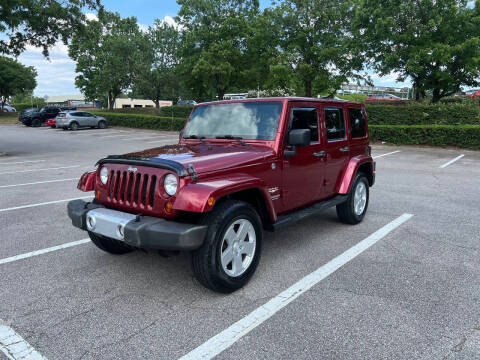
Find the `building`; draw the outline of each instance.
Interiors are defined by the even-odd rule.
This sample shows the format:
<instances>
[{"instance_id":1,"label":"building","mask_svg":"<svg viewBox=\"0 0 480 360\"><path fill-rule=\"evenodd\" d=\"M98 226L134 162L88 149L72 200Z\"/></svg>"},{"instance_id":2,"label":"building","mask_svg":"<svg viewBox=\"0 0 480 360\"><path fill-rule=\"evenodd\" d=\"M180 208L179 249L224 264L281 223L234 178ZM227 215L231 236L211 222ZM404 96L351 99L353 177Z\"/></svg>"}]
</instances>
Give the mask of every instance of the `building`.
<instances>
[{"instance_id":1,"label":"building","mask_svg":"<svg viewBox=\"0 0 480 360\"><path fill-rule=\"evenodd\" d=\"M99 108L100 106L99 101L86 101L84 95L62 95L60 96L51 96L47 97L46 102L48 106L69 107L74 107L88 109Z\"/></svg>"},{"instance_id":2,"label":"building","mask_svg":"<svg viewBox=\"0 0 480 360\"><path fill-rule=\"evenodd\" d=\"M127 108L136 108L155 107L155 103L151 100L138 99L124 98L117 98L115 101L114 105L114 109ZM173 105L172 101L165 101L161 100L160 103L160 107L165 106L171 106Z\"/></svg>"}]
</instances>

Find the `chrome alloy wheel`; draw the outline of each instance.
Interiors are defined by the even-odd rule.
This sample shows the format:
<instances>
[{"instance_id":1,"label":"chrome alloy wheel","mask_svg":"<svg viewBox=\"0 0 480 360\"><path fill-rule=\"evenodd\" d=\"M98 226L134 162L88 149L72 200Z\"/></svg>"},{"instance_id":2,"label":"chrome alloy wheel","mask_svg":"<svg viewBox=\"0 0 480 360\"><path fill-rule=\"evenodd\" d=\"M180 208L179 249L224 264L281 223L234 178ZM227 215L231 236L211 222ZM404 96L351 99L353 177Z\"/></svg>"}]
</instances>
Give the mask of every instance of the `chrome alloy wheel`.
<instances>
[{"instance_id":1,"label":"chrome alloy wheel","mask_svg":"<svg viewBox=\"0 0 480 360\"><path fill-rule=\"evenodd\" d=\"M245 219L240 219L231 223L224 235L220 249L221 263L222 267L226 274L232 277L237 277L243 274L250 266L254 258L256 247L256 235L255 230L251 222Z\"/></svg>"},{"instance_id":2,"label":"chrome alloy wheel","mask_svg":"<svg viewBox=\"0 0 480 360\"><path fill-rule=\"evenodd\" d=\"M367 189L365 184L363 181L359 181L355 190L354 197L354 208L355 214L360 217L363 213L365 209L367 202Z\"/></svg>"}]
</instances>

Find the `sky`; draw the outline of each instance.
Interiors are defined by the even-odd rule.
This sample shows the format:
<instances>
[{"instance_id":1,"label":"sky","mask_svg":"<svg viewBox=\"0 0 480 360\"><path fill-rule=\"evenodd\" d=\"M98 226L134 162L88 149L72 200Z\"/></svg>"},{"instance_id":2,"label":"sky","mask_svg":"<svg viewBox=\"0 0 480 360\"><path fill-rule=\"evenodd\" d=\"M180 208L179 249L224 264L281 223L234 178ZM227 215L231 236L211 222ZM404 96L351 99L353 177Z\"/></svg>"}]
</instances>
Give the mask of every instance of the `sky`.
<instances>
[{"instance_id":1,"label":"sky","mask_svg":"<svg viewBox=\"0 0 480 360\"><path fill-rule=\"evenodd\" d=\"M79 94L80 92L75 86L74 82L75 78L75 62L68 57L68 48L64 45L59 43L54 47L50 49L50 58L45 60L39 48L28 47L26 51L19 56L18 60L25 65L30 66L34 66L37 70L37 87L34 92L35 96L43 97L46 96ZM141 26L147 27L152 24L155 19L166 19L173 18L177 14L179 7L175 0L137 0L133 1L129 0L103 0L102 2L107 10L117 12L124 17L135 16ZM384 77L380 77L375 74L371 74L374 84L380 86L404 86L405 84L399 84L395 82L396 75L392 74ZM271 0L259 0L262 8L270 6Z\"/></svg>"}]
</instances>

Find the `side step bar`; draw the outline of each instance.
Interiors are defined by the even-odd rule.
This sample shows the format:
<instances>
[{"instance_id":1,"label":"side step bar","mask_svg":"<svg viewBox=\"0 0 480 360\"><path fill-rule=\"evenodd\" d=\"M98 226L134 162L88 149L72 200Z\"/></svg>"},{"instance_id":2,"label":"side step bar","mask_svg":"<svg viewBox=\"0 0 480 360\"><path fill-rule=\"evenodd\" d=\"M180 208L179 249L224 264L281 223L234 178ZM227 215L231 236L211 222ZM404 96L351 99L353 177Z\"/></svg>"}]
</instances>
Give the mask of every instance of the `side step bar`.
<instances>
[{"instance_id":1,"label":"side step bar","mask_svg":"<svg viewBox=\"0 0 480 360\"><path fill-rule=\"evenodd\" d=\"M310 216L318 214L329 208L337 205L342 203L346 201L349 195L338 195L330 199L316 203L313 205L308 207L291 213L287 215L281 216L278 219L273 225L273 230L277 230L292 224Z\"/></svg>"}]
</instances>

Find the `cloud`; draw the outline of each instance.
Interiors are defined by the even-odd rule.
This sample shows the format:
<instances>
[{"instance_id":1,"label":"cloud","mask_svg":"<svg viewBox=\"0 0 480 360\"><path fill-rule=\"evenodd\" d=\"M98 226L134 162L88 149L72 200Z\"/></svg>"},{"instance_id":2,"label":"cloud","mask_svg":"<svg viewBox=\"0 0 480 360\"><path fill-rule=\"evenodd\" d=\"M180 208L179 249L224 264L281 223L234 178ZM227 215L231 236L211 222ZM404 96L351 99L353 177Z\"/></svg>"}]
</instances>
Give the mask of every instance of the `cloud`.
<instances>
[{"instance_id":1,"label":"cloud","mask_svg":"<svg viewBox=\"0 0 480 360\"><path fill-rule=\"evenodd\" d=\"M97 15L92 13L85 13L85 16L88 21L93 21L91 20L97 21L99 20Z\"/></svg>"}]
</instances>

